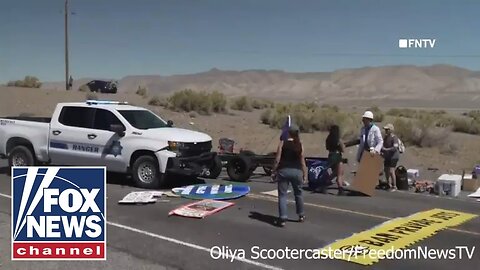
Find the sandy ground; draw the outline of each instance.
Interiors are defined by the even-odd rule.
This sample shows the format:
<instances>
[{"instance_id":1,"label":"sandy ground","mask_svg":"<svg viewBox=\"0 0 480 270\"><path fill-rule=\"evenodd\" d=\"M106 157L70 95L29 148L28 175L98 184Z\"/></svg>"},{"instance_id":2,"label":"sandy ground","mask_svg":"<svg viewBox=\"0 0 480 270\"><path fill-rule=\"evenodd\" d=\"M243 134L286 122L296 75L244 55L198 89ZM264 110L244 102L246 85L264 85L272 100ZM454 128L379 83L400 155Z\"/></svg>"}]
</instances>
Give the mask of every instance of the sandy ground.
<instances>
[{"instance_id":1,"label":"sandy ground","mask_svg":"<svg viewBox=\"0 0 480 270\"><path fill-rule=\"evenodd\" d=\"M149 108L165 119L172 119L176 126L202 131L212 136L214 140L214 147L218 147L218 139L224 137L233 138L237 143L236 148L248 149L258 153L266 153L274 151L278 142L279 130L272 129L260 122L261 111L247 112L233 111L229 114L220 114L191 118L189 113L179 113L170 111L160 107L147 106L149 99L133 94L120 93L115 95L107 94L98 94L99 99L128 101L132 104ZM463 134L452 134L451 139L459 145L458 154L448 155L441 154L437 148L425 149L407 146L407 151L402 156L399 164L407 167L421 169L421 178L435 178L441 174L450 171L461 174L462 170L471 171L475 164L480 164L480 156L477 151L480 147L480 137ZM75 91L66 92L54 90L13 88L2 87L0 91L0 116L9 116L23 114L32 114L38 116L50 116L58 102L72 102L85 101L86 93ZM325 133L318 132L301 135L308 156L326 156L327 152L324 148ZM354 160L356 147L348 148L346 156L350 162L346 169L348 179L350 176L349 172L354 169L355 164ZM432 167L441 169L434 175L425 169ZM363 104L350 104L349 109L357 106L360 111ZM343 103L341 107L347 107Z\"/></svg>"}]
</instances>

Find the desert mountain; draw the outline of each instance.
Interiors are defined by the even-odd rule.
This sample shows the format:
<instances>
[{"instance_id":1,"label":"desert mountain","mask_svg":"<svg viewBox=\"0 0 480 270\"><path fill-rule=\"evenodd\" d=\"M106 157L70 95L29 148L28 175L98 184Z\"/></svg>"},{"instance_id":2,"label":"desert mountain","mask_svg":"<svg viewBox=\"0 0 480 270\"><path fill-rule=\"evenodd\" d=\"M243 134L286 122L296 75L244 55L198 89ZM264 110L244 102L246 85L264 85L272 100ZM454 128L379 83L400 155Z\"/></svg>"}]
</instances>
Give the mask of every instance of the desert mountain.
<instances>
[{"instance_id":1,"label":"desert mountain","mask_svg":"<svg viewBox=\"0 0 480 270\"><path fill-rule=\"evenodd\" d=\"M229 71L214 69L205 72L193 74L164 76L157 75L143 76L127 76L119 80L119 92L134 92L139 85L147 87L150 96L169 94L175 91L188 88L196 90L218 90L229 96L239 96L246 95L265 98L278 99L339 101L344 100L420 100L443 103L448 102L480 102L480 72L447 65L419 66L402 65L398 66L367 67L363 68L337 70L333 72L294 73L275 70L259 70ZM48 88L62 88L64 83L45 83L43 87ZM76 81L73 88L76 89L89 79L81 79Z\"/></svg>"}]
</instances>

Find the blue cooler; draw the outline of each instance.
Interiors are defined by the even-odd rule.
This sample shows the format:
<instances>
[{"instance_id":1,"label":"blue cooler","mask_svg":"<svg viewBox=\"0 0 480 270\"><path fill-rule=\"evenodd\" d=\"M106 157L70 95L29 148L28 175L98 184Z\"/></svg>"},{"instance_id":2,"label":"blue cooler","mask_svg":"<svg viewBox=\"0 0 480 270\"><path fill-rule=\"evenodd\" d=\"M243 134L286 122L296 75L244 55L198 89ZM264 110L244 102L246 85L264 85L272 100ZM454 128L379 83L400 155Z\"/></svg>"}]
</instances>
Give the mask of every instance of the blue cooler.
<instances>
[{"instance_id":1,"label":"blue cooler","mask_svg":"<svg viewBox=\"0 0 480 270\"><path fill-rule=\"evenodd\" d=\"M306 163L308 171L308 187L313 190L321 186L327 186L331 184L332 177L328 172L329 164L327 158L316 158L314 159L306 158Z\"/></svg>"}]
</instances>

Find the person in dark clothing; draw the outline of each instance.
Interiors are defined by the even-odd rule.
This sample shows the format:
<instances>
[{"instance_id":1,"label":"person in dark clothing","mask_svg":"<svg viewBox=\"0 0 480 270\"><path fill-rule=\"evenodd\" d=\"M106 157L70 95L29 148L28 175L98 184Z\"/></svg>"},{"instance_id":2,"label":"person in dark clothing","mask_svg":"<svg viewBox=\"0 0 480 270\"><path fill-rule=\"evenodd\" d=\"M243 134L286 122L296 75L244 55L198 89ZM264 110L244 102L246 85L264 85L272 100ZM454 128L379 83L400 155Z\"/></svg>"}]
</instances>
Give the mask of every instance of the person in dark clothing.
<instances>
[{"instance_id":1,"label":"person in dark clothing","mask_svg":"<svg viewBox=\"0 0 480 270\"><path fill-rule=\"evenodd\" d=\"M340 139L340 129L338 125L332 125L329 130L329 134L326 139L325 145L328 152L329 152L328 156L328 160L329 166L333 171L336 176L337 180L338 188L338 195L344 195L343 182L343 168L342 163L343 155L345 147L343 143Z\"/></svg>"},{"instance_id":2,"label":"person in dark clothing","mask_svg":"<svg viewBox=\"0 0 480 270\"><path fill-rule=\"evenodd\" d=\"M296 207L296 212L299 217L299 222L303 222L305 220L302 190L302 184L306 183L308 175L307 168L305 161L303 147L299 137L299 128L293 125L288 128L288 139L279 142L277 149L277 153L274 167L272 173L272 179L276 180L278 184L278 198L279 216L278 225L284 227L287 219L288 219L287 210L287 195L289 184L291 184L294 192Z\"/></svg>"}]
</instances>

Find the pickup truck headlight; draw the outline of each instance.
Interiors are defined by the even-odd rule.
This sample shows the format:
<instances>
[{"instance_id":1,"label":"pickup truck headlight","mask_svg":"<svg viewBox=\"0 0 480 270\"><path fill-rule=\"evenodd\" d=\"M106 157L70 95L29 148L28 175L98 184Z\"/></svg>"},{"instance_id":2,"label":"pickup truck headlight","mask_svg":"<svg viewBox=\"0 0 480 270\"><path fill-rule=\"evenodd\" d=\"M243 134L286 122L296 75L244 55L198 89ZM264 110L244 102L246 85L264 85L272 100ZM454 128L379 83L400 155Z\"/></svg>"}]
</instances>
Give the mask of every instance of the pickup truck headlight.
<instances>
[{"instance_id":1,"label":"pickup truck headlight","mask_svg":"<svg viewBox=\"0 0 480 270\"><path fill-rule=\"evenodd\" d=\"M184 144L180 142L170 141L168 143L169 146L168 150L175 152L179 152L180 149L184 147Z\"/></svg>"}]
</instances>

